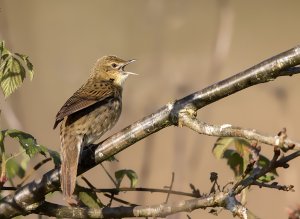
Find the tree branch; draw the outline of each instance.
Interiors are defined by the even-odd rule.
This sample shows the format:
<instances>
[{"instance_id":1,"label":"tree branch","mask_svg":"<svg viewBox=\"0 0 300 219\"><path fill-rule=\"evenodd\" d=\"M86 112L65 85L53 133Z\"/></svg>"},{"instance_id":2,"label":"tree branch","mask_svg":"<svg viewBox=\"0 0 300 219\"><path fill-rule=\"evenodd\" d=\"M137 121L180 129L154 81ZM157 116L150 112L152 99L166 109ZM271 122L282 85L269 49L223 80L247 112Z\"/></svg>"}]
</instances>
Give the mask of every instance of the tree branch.
<instances>
[{"instance_id":1,"label":"tree branch","mask_svg":"<svg viewBox=\"0 0 300 219\"><path fill-rule=\"evenodd\" d=\"M241 137L250 140L255 140L262 143L273 146L278 146L284 149L284 150L288 150L293 149L300 150L300 143L291 140L286 138L281 138L278 135L272 136L263 135L255 130L246 129L239 127L233 126L229 124L217 125L212 125L202 122L190 115L190 112L183 111L180 115L180 124L185 126L195 131L200 134L203 134L211 136L224 137Z\"/></svg>"},{"instance_id":2,"label":"tree branch","mask_svg":"<svg viewBox=\"0 0 300 219\"><path fill-rule=\"evenodd\" d=\"M180 212L190 212L196 209L200 208L204 209L208 207L217 207L222 206L231 211L235 215L241 218L247 218L248 210L238 202L235 198L230 196L226 193L220 192L221 193L213 194L204 198L199 198L179 201L171 203L166 203L155 205L146 206L124 207L117 207L97 209L93 209L81 207L68 207L46 202L30 213L34 213L56 217L79 218L115 218L138 217L164 217Z\"/></svg>"},{"instance_id":3,"label":"tree branch","mask_svg":"<svg viewBox=\"0 0 300 219\"><path fill-rule=\"evenodd\" d=\"M258 181L260 177L280 167L289 167L286 163L300 155L300 151L297 151L285 157L280 158L280 151L278 147L275 147L273 157L269 165L263 168L256 167L255 162L259 162L257 160L249 163L244 173L233 183L233 187L225 190L225 185L222 190L217 183L217 173L211 174L211 180L213 184L213 187L208 195L202 195L200 198L199 195L193 194L194 197L197 196L197 198L170 203L165 202L159 205L141 206L136 206L121 207L96 209L77 207L67 207L45 202L40 205L33 205L37 208L32 209L31 213L36 213L41 215L77 218L106 218L141 217L165 217L180 212L189 212L200 208L204 209L208 207L220 207L228 210L235 216L237 216L242 219L251 218L257 218L236 199L236 195L240 194L244 189L252 185L263 187L276 189L286 191L294 190L292 185L286 186L279 185L275 182L271 183L263 182ZM120 200L125 204L131 204L122 200ZM217 191L214 187L215 187L216 183L218 187ZM164 190L165 192L172 193L172 192ZM193 185L192 190L196 190Z\"/></svg>"},{"instance_id":4,"label":"tree branch","mask_svg":"<svg viewBox=\"0 0 300 219\"><path fill-rule=\"evenodd\" d=\"M293 159L294 159L299 156L300 156L300 151L296 151L288 155L281 158L279 158L280 154L280 152L279 148L275 147L274 150L274 155L270 163L267 167L261 169L259 168L255 168L249 176L248 173L243 175L241 179L237 181L231 190L231 193L236 195L238 194L244 189L249 186L254 185L258 185L261 187L274 188L285 191L289 191L293 189L293 185L285 186L278 186L278 184L274 182L270 184L262 183L258 181L257 180L261 177L274 170L280 167L287 168L289 167L288 162ZM252 164L250 163L249 165L254 165L254 163Z\"/></svg>"},{"instance_id":5,"label":"tree branch","mask_svg":"<svg viewBox=\"0 0 300 219\"><path fill-rule=\"evenodd\" d=\"M197 110L209 104L254 85L271 81L280 76L290 76L299 73L299 68L292 68L300 64L300 45L260 63L246 70L224 80L216 83L210 86L164 106L154 113L136 122L110 137L98 145L93 145L81 155L86 159L82 160L77 174L81 174L115 154L125 149L136 142L168 126L177 125L179 112L186 108ZM7 196L0 201L0 218L7 218L29 213L27 209L42 201L47 193L52 192L59 189L59 169L54 169L43 175L41 180L34 181L20 188L13 194Z\"/></svg>"}]
</instances>

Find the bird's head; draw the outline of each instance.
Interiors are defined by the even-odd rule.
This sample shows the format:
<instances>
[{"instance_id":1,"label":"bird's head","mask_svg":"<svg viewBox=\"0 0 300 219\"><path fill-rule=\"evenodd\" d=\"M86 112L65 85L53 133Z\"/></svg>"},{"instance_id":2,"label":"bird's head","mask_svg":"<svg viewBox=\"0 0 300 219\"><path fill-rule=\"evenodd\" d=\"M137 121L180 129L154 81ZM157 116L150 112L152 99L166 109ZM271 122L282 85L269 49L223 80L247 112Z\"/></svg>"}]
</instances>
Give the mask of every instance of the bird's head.
<instances>
[{"instance_id":1,"label":"bird's head","mask_svg":"<svg viewBox=\"0 0 300 219\"><path fill-rule=\"evenodd\" d=\"M92 71L91 76L94 78L102 80L112 81L116 84L122 86L122 85L126 79L130 74L134 75L138 75L135 73L129 72L125 70L125 66L135 61L134 59L126 61L115 56L105 56L99 59L98 59L93 70Z\"/></svg>"}]
</instances>

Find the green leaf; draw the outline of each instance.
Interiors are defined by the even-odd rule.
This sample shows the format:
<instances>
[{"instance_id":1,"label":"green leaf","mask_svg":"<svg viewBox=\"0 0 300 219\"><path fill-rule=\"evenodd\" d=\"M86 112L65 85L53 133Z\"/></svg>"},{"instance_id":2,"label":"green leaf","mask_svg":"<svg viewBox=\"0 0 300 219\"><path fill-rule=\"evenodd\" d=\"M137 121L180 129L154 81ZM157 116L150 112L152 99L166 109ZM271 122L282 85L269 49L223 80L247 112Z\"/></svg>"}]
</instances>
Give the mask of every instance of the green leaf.
<instances>
[{"instance_id":1,"label":"green leaf","mask_svg":"<svg viewBox=\"0 0 300 219\"><path fill-rule=\"evenodd\" d=\"M21 65L20 61L15 58L11 56L6 60L6 64L2 70L2 76L0 80L0 85L2 89L5 96L6 97L7 97L12 93L19 87L20 87L25 77L26 71L25 73L25 68Z\"/></svg>"},{"instance_id":2,"label":"green leaf","mask_svg":"<svg viewBox=\"0 0 300 219\"><path fill-rule=\"evenodd\" d=\"M6 136L7 135L18 140L20 144L25 150L26 154L32 157L37 153L39 153L45 156L46 151L47 153L47 148L41 145L37 144L37 142L35 138L31 135L27 133L17 130L7 130L6 132Z\"/></svg>"},{"instance_id":3,"label":"green leaf","mask_svg":"<svg viewBox=\"0 0 300 219\"><path fill-rule=\"evenodd\" d=\"M0 131L0 155L3 153L5 152L1 150L4 150L4 145L5 131L1 130L3 131Z\"/></svg>"},{"instance_id":4,"label":"green leaf","mask_svg":"<svg viewBox=\"0 0 300 219\"><path fill-rule=\"evenodd\" d=\"M4 56L3 55L3 52L5 48L5 44L4 41L1 41L0 44L0 57ZM0 61L0 63L1 63L1 62Z\"/></svg>"},{"instance_id":5,"label":"green leaf","mask_svg":"<svg viewBox=\"0 0 300 219\"><path fill-rule=\"evenodd\" d=\"M249 141L242 138L234 138L234 141L233 142L237 152L243 157L249 157L250 152L249 149L251 146L250 142Z\"/></svg>"},{"instance_id":6,"label":"green leaf","mask_svg":"<svg viewBox=\"0 0 300 219\"><path fill-rule=\"evenodd\" d=\"M138 177L136 173L132 170L128 169L124 169L122 170L116 171L115 173L115 177L117 181L117 187L120 187L121 183L124 178L124 176L127 176L129 179L131 184L131 188L132 188L136 186L138 181Z\"/></svg>"},{"instance_id":7,"label":"green leaf","mask_svg":"<svg viewBox=\"0 0 300 219\"><path fill-rule=\"evenodd\" d=\"M250 143L246 140L241 138L235 137L220 137L222 138L218 138L213 148L213 153L216 158L219 159L223 158L224 154L224 153L230 146L234 146L235 147L237 152L243 157L245 156L249 156L249 149Z\"/></svg>"},{"instance_id":8,"label":"green leaf","mask_svg":"<svg viewBox=\"0 0 300 219\"><path fill-rule=\"evenodd\" d=\"M109 157L105 160L107 161L112 162L114 161L119 162L119 160L113 155Z\"/></svg>"},{"instance_id":9,"label":"green leaf","mask_svg":"<svg viewBox=\"0 0 300 219\"><path fill-rule=\"evenodd\" d=\"M0 81L3 76L4 72L5 68L6 69L8 62L8 60L2 61L2 59L5 59L3 55L0 59L1 60L0 65Z\"/></svg>"},{"instance_id":10,"label":"green leaf","mask_svg":"<svg viewBox=\"0 0 300 219\"><path fill-rule=\"evenodd\" d=\"M29 57L25 55L17 53L14 54L23 60L22 61L26 64L24 65L28 68L27 69L26 68L27 72L29 75L30 80L32 80L34 75L33 66L31 62L29 61Z\"/></svg>"},{"instance_id":11,"label":"green leaf","mask_svg":"<svg viewBox=\"0 0 300 219\"><path fill-rule=\"evenodd\" d=\"M227 153L226 158L228 161L229 166L233 169L236 176L246 169L247 166L249 162L249 160L251 156L249 148L251 147L250 142L242 138L236 137L222 137L217 140L214 146L213 151L214 156L218 159L219 159L223 158L225 153L228 149L230 146L234 146L235 150L234 150L240 157L239 159L236 154L232 154L233 158L231 158L227 155L231 153ZM243 162L243 164L242 164L238 162ZM233 159L231 160L228 159ZM244 168L242 169L239 168Z\"/></svg>"},{"instance_id":12,"label":"green leaf","mask_svg":"<svg viewBox=\"0 0 300 219\"><path fill-rule=\"evenodd\" d=\"M101 207L105 207L104 206L98 198L95 192L91 191L84 191L79 192L78 196L82 203L88 207L94 209L92 208L98 209L103 208Z\"/></svg>"},{"instance_id":13,"label":"green leaf","mask_svg":"<svg viewBox=\"0 0 300 219\"><path fill-rule=\"evenodd\" d=\"M267 183L272 181L279 175L277 175L272 172L269 172L265 175L260 177L257 181L262 182L263 182Z\"/></svg>"},{"instance_id":14,"label":"green leaf","mask_svg":"<svg viewBox=\"0 0 300 219\"><path fill-rule=\"evenodd\" d=\"M20 163L21 167L25 170L26 170L28 166L28 162L29 163L31 159L30 158L27 154L22 154L22 157Z\"/></svg>"},{"instance_id":15,"label":"green leaf","mask_svg":"<svg viewBox=\"0 0 300 219\"><path fill-rule=\"evenodd\" d=\"M265 167L269 166L270 162L270 160L266 157L262 155L261 154L258 161L258 165L261 167Z\"/></svg>"},{"instance_id":16,"label":"green leaf","mask_svg":"<svg viewBox=\"0 0 300 219\"><path fill-rule=\"evenodd\" d=\"M233 142L233 138L228 138L230 137L223 138L221 137L220 139L219 137L214 145L213 150L213 155L218 159L219 159L223 158L224 154L224 153L232 143Z\"/></svg>"},{"instance_id":17,"label":"green leaf","mask_svg":"<svg viewBox=\"0 0 300 219\"><path fill-rule=\"evenodd\" d=\"M53 161L55 166L57 167L58 166L61 164L60 154L56 151L49 149L47 149L49 154L49 155Z\"/></svg>"},{"instance_id":18,"label":"green leaf","mask_svg":"<svg viewBox=\"0 0 300 219\"><path fill-rule=\"evenodd\" d=\"M15 159L11 158L12 159L8 159L6 163L6 167L7 177L11 179L17 175L18 177L23 178L25 174L25 171L21 166Z\"/></svg>"},{"instance_id":19,"label":"green leaf","mask_svg":"<svg viewBox=\"0 0 300 219\"><path fill-rule=\"evenodd\" d=\"M235 138L234 144L236 151L243 159L243 171L245 171L249 162L250 158L252 155L250 154L250 150L249 150L251 146L250 142L244 139L240 138Z\"/></svg>"},{"instance_id":20,"label":"green leaf","mask_svg":"<svg viewBox=\"0 0 300 219\"><path fill-rule=\"evenodd\" d=\"M30 80L32 80L34 76L33 65L29 60L28 57L27 57L25 62L27 67L27 72L29 75Z\"/></svg>"},{"instance_id":21,"label":"green leaf","mask_svg":"<svg viewBox=\"0 0 300 219\"><path fill-rule=\"evenodd\" d=\"M243 174L244 168L245 170L243 158L241 157L239 153L238 153L234 150L229 149L224 152L224 158L227 159L227 163L229 166L233 171L236 177L237 177Z\"/></svg>"},{"instance_id":22,"label":"green leaf","mask_svg":"<svg viewBox=\"0 0 300 219\"><path fill-rule=\"evenodd\" d=\"M11 130L7 130L0 132L0 147L1 145L1 141L3 144L3 139L5 136L9 136L18 140L22 148L25 149L26 154L30 157L32 157L36 154L39 153L45 156L47 152L53 161L55 166L59 166L61 164L59 152L49 149L46 147L37 143L36 139L31 135L27 133L17 130L13 129ZM25 169L26 169L27 164L30 159L27 159L27 157L24 157L21 162L21 166ZM0 153L1 151L1 146L0 148Z\"/></svg>"},{"instance_id":23,"label":"green leaf","mask_svg":"<svg viewBox=\"0 0 300 219\"><path fill-rule=\"evenodd\" d=\"M9 52L5 47L5 43L6 42L2 41L0 43L0 65L5 58L6 58L9 53Z\"/></svg>"},{"instance_id":24,"label":"green leaf","mask_svg":"<svg viewBox=\"0 0 300 219\"><path fill-rule=\"evenodd\" d=\"M271 171L273 172L268 172L266 175L259 178L258 181L263 182L269 182L275 179L278 175L278 172L277 174L276 170ZM264 168L268 166L269 166L270 162L270 160L266 157L262 155L260 155L258 162L258 166L262 167L260 168Z\"/></svg>"},{"instance_id":25,"label":"green leaf","mask_svg":"<svg viewBox=\"0 0 300 219\"><path fill-rule=\"evenodd\" d=\"M246 168L252 155L251 156L250 149L251 145L249 141L241 138L229 137L219 138L216 142L213 149L213 153L215 157L219 159L223 158L226 159L229 166L233 171L236 177L242 175ZM269 182L275 179L278 175L275 169L274 171L267 173L266 175L259 178L258 181L265 182ZM259 159L257 165L261 168L267 167L270 163L269 159L262 155L259 155ZM234 150L228 149L230 146L234 146Z\"/></svg>"},{"instance_id":26,"label":"green leaf","mask_svg":"<svg viewBox=\"0 0 300 219\"><path fill-rule=\"evenodd\" d=\"M12 94L16 89L20 87L28 73L30 80L32 80L34 75L33 66L31 62L29 60L28 56L22 54L9 52L5 47L4 41L0 41L0 86L5 96L5 98Z\"/></svg>"}]
</instances>

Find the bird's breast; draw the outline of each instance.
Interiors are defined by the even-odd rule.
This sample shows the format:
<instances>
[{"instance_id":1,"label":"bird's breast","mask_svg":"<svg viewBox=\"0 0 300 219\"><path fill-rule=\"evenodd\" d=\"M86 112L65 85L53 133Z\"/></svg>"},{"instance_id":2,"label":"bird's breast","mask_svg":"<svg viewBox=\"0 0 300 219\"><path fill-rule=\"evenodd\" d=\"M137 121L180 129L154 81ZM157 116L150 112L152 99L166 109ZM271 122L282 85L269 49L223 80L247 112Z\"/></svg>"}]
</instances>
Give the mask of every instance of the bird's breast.
<instances>
[{"instance_id":1,"label":"bird's breast","mask_svg":"<svg viewBox=\"0 0 300 219\"><path fill-rule=\"evenodd\" d=\"M99 140L102 135L109 130L115 125L119 118L121 113L121 109L122 107L121 103L122 102L117 99L110 99L106 104L101 106L97 108L87 116L86 121L87 125L87 129L84 132L85 139L84 140L84 146L87 145L94 143Z\"/></svg>"},{"instance_id":2,"label":"bird's breast","mask_svg":"<svg viewBox=\"0 0 300 219\"><path fill-rule=\"evenodd\" d=\"M98 141L102 135L114 126L120 117L122 106L121 100L118 98L110 98L104 102L100 102L95 104L88 109L85 109L85 111L80 111L65 119L61 127L61 136L68 132L68 135L75 135L84 139L82 145L83 147L94 143ZM69 124L66 120L69 120L73 122Z\"/></svg>"}]
</instances>

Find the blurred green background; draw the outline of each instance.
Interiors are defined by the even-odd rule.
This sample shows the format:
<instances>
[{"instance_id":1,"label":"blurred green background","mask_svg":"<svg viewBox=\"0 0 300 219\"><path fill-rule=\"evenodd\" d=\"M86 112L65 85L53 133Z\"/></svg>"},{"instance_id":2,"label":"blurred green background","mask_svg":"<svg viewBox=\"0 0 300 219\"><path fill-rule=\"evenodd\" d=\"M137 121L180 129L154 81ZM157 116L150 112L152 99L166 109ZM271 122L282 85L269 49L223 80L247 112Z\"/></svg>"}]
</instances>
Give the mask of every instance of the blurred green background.
<instances>
[{"instance_id":1,"label":"blurred green background","mask_svg":"<svg viewBox=\"0 0 300 219\"><path fill-rule=\"evenodd\" d=\"M20 1L14 0L0 0L0 37L11 51L27 54L34 65L36 75L32 82L25 81L24 85L5 101L1 93L1 128L17 128L32 134L39 142L55 150L59 150L59 130L52 130L56 113L69 96L85 82L94 63L100 56L112 54L125 59L138 59L127 69L140 74L136 77L130 77L125 86L123 97L123 112L118 123L106 137L137 120L155 111L163 105L232 75L274 55L293 47L299 43L300 1L295 0L285 1L274 0L258 1L233 1L223 0L191 1L167 0L163 1L139 0L74 1L60 0L47 1L35 0ZM219 173L219 183L223 185L234 178L233 173L228 167L225 160L216 160L210 151L216 138L198 135L192 131L185 128L169 127L139 142L117 155L118 163L103 163L112 172L117 169L126 168L135 170L140 178L138 186L162 188L170 184L172 172L175 172L174 190L190 191L188 183L192 183L203 192L209 192L210 186L209 174L213 171ZM272 82L253 87L233 95L208 106L198 111L198 118L203 121L216 124L228 123L257 130L274 135L285 126L291 139L300 140L298 123L300 123L299 108L300 76L296 76L280 78ZM291 166L287 171L279 170L280 177L278 181L283 184L295 184L295 192L286 192L252 187L248 197L247 207L262 218L287 218L289 208L299 205L300 176L298 167L300 163L299 159L291 162ZM157 204L165 201L165 195L142 193L128 193L120 196L134 203L147 204ZM105 188L113 186L101 167L97 167L84 174L97 188ZM193 218L217 218L204 210L197 210L188 214ZM64 204L59 194L48 196L51 201ZM229 212L222 211L219 218L233 218ZM38 171L39 176L53 166L49 164ZM265 153L272 155L272 147L263 146ZM168 218L187 218L184 212ZM178 200L183 197L171 196L171 200ZM79 177L78 182L82 185L86 185ZM16 142L8 142L14 148ZM26 218L37 218L37 216L29 216Z\"/></svg>"}]
</instances>

